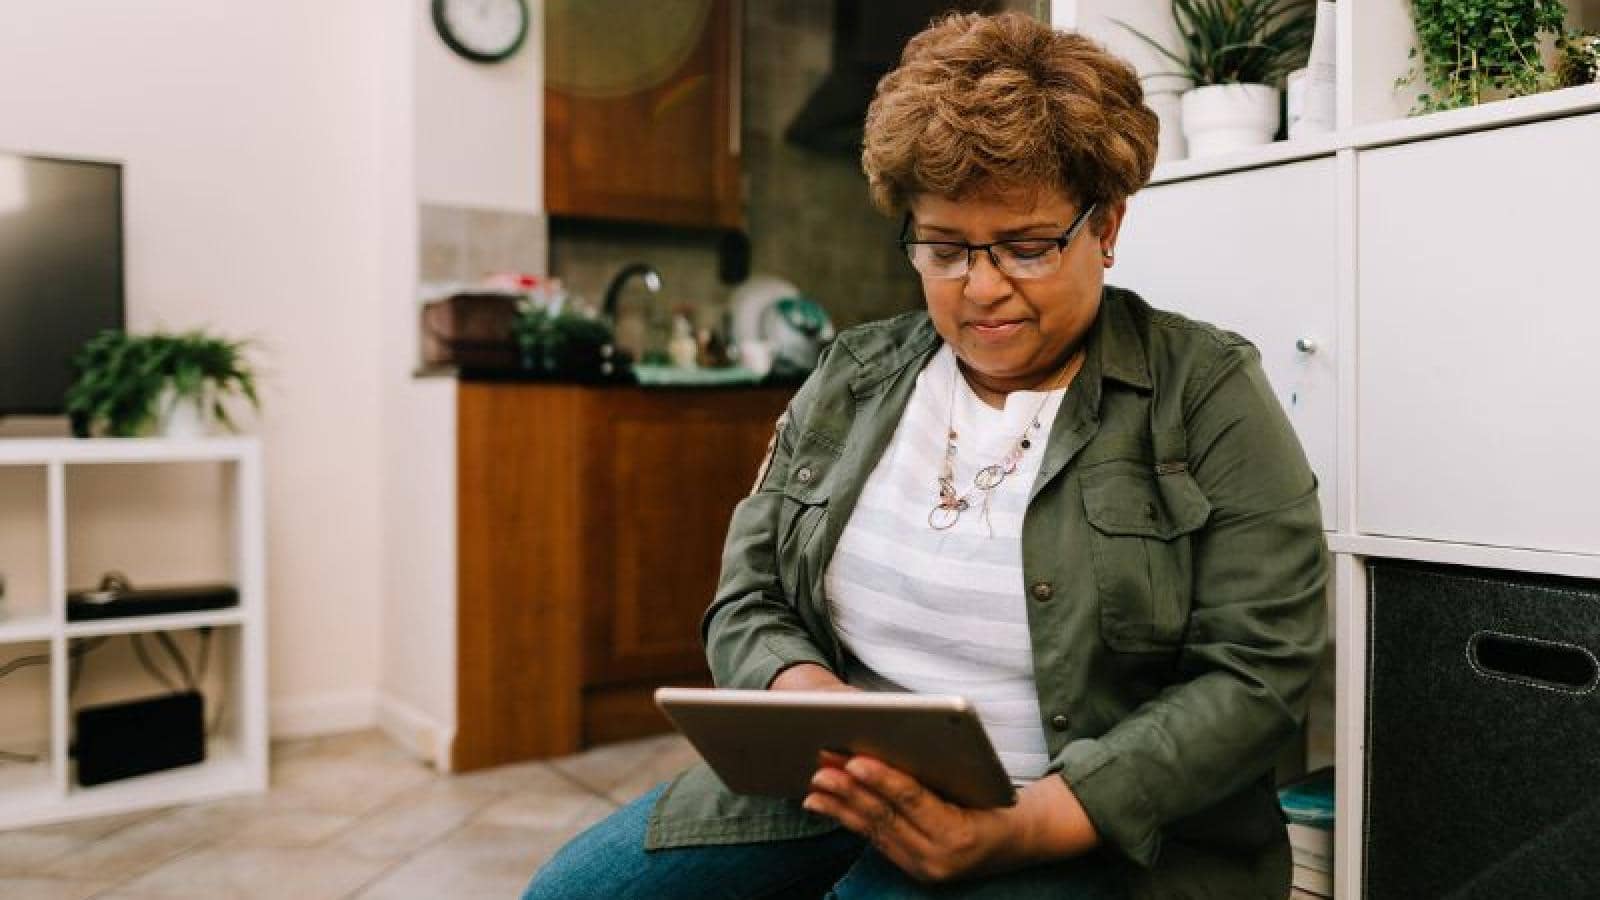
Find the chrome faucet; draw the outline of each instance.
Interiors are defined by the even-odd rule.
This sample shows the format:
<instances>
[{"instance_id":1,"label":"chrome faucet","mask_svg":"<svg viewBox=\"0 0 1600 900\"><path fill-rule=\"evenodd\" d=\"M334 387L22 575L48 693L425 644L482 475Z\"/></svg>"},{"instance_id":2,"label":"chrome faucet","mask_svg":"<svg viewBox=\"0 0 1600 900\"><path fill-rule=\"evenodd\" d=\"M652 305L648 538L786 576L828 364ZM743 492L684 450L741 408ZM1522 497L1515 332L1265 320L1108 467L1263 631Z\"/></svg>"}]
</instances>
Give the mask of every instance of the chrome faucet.
<instances>
[{"instance_id":1,"label":"chrome faucet","mask_svg":"<svg viewBox=\"0 0 1600 900\"><path fill-rule=\"evenodd\" d=\"M608 320L615 322L616 316L616 307L622 290L630 279L636 275L642 275L645 286L652 294L659 293L662 283L660 273L651 265L642 262L630 264L624 267L610 280L604 294L603 303L603 313Z\"/></svg>"}]
</instances>

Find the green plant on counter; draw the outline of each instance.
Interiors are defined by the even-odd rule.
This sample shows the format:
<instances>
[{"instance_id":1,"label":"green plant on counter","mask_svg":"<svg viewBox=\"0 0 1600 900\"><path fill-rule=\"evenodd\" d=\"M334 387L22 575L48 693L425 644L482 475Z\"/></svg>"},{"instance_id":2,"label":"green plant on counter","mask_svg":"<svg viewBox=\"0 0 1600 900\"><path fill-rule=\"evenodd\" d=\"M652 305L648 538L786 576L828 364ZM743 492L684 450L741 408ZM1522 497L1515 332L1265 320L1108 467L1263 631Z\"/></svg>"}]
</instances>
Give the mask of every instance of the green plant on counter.
<instances>
[{"instance_id":1,"label":"green plant on counter","mask_svg":"<svg viewBox=\"0 0 1600 900\"><path fill-rule=\"evenodd\" d=\"M86 429L121 438L145 433L159 417L158 400L169 385L177 399L210 403L203 411L230 430L236 430L223 401L236 392L248 399L253 408L259 409L254 372L244 354L250 342L221 339L198 331L136 335L110 329L92 337L72 360L76 378L66 394L66 412Z\"/></svg>"},{"instance_id":2,"label":"green plant on counter","mask_svg":"<svg viewBox=\"0 0 1600 900\"><path fill-rule=\"evenodd\" d=\"M1315 26L1315 6L1296 0L1172 0L1171 9L1183 45L1181 54L1169 50L1154 39L1121 20L1113 20L1176 64L1179 71L1144 76L1148 78L1171 76L1187 78L1197 87L1232 83L1273 85L1282 77L1306 64Z\"/></svg>"},{"instance_id":3,"label":"green plant on counter","mask_svg":"<svg viewBox=\"0 0 1600 900\"><path fill-rule=\"evenodd\" d=\"M1561 36L1567 11L1562 0L1411 0L1419 46L1409 54L1415 62L1411 71L1396 82L1397 89L1423 79L1429 90L1418 97L1412 115L1471 106L1502 96L1524 96L1557 87L1557 78L1541 61L1538 44L1542 34Z\"/></svg>"},{"instance_id":4,"label":"green plant on counter","mask_svg":"<svg viewBox=\"0 0 1600 900\"><path fill-rule=\"evenodd\" d=\"M1580 32L1569 35L1562 47L1562 56L1558 66L1558 75L1561 87L1571 87L1600 82L1600 34L1588 34Z\"/></svg>"},{"instance_id":5,"label":"green plant on counter","mask_svg":"<svg viewBox=\"0 0 1600 900\"><path fill-rule=\"evenodd\" d=\"M614 353L612 328L600 319L569 312L552 312L545 307L529 304L520 308L512 328L524 369L557 377L595 378L613 375L620 359Z\"/></svg>"}]
</instances>

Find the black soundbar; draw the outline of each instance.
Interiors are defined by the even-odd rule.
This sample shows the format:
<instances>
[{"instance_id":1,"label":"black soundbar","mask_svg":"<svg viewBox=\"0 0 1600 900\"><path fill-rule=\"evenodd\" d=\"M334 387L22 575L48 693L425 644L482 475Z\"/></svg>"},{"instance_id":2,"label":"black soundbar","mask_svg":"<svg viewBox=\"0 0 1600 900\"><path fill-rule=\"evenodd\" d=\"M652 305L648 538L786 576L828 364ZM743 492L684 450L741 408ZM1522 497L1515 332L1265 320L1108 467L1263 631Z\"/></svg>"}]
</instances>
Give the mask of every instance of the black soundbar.
<instances>
[{"instance_id":1,"label":"black soundbar","mask_svg":"<svg viewBox=\"0 0 1600 900\"><path fill-rule=\"evenodd\" d=\"M67 616L68 621L79 621L221 609L237 606L239 601L238 588L231 584L218 583L134 589L130 588L73 592L68 595Z\"/></svg>"}]
</instances>

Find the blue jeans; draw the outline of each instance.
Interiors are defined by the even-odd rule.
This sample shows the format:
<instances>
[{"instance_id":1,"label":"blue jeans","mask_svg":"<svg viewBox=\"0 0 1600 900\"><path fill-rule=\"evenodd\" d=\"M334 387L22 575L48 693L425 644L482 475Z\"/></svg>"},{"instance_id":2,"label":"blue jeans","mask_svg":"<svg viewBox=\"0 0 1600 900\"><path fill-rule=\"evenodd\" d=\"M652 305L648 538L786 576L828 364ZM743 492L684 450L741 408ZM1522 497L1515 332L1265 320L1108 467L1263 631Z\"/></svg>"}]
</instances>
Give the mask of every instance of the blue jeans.
<instances>
[{"instance_id":1,"label":"blue jeans","mask_svg":"<svg viewBox=\"0 0 1600 900\"><path fill-rule=\"evenodd\" d=\"M665 785L655 788L570 841L534 877L522 900L753 900L757 898L914 900L945 898L968 900L1027 900L1046 897L1079 900L1123 900L1127 885L1116 863L1100 854L954 884L926 885L914 881L852 833L842 830L811 838L751 844L689 847L645 852L643 848L647 819Z\"/></svg>"}]
</instances>

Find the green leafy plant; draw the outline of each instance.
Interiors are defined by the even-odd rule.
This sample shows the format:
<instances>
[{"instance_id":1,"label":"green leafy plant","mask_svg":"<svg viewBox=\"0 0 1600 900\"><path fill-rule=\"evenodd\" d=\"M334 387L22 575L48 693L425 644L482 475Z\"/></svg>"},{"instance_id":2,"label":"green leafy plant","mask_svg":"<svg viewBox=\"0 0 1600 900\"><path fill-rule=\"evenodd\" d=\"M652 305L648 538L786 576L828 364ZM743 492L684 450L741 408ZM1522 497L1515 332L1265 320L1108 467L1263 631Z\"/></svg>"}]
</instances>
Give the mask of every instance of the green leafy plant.
<instances>
[{"instance_id":1,"label":"green leafy plant","mask_svg":"<svg viewBox=\"0 0 1600 900\"><path fill-rule=\"evenodd\" d=\"M544 374L579 377L602 377L614 374L622 360L614 351L612 328L600 319L569 312L553 312L543 306L527 304L520 308L511 330L520 352L523 368Z\"/></svg>"},{"instance_id":2,"label":"green leafy plant","mask_svg":"<svg viewBox=\"0 0 1600 900\"><path fill-rule=\"evenodd\" d=\"M196 331L174 334L159 332L141 336L108 329L93 337L74 358L75 379L66 396L67 412L87 429L113 436L134 436L146 432L158 417L157 400L169 384L178 398L210 403L208 413L230 430L236 430L223 401L235 392L244 396L254 408L260 409L253 370L246 358L247 341L231 341ZM207 386L215 388L208 397Z\"/></svg>"},{"instance_id":3,"label":"green leafy plant","mask_svg":"<svg viewBox=\"0 0 1600 900\"><path fill-rule=\"evenodd\" d=\"M1557 73L1561 87L1582 86L1600 81L1600 35L1577 32L1568 36L1561 48L1562 54Z\"/></svg>"},{"instance_id":4,"label":"green leafy plant","mask_svg":"<svg viewBox=\"0 0 1600 900\"><path fill-rule=\"evenodd\" d=\"M1562 0L1411 0L1419 46L1409 53L1414 62L1412 70L1395 84L1401 88L1421 78L1428 86L1411 111L1414 115L1475 105L1498 95L1523 96L1557 87L1557 75L1547 70L1540 57L1538 44L1542 34L1561 35L1567 10Z\"/></svg>"},{"instance_id":5,"label":"green leafy plant","mask_svg":"<svg viewBox=\"0 0 1600 900\"><path fill-rule=\"evenodd\" d=\"M1273 85L1282 77L1306 64L1315 26L1315 6L1298 0L1172 0L1171 9L1183 45L1181 53L1174 52L1122 20L1113 20L1176 64L1179 71L1159 73L1145 77L1184 77L1198 86L1239 83Z\"/></svg>"}]
</instances>

